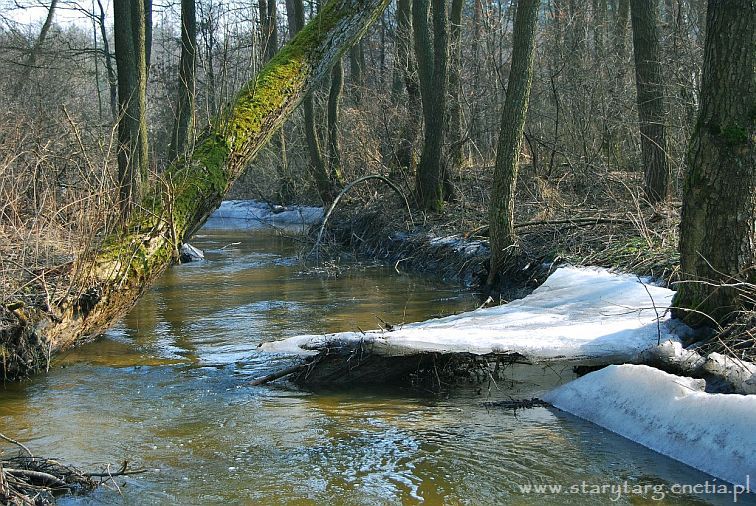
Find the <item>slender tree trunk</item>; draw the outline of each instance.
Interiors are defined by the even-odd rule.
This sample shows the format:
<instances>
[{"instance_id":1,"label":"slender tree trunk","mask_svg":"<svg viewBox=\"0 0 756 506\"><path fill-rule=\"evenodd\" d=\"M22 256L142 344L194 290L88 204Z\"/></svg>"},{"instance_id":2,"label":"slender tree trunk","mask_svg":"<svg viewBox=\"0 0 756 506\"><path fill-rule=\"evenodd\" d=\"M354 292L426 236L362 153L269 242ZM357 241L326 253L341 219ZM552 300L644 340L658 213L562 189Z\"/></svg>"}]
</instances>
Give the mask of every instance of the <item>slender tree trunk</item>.
<instances>
[{"instance_id":1,"label":"slender tree trunk","mask_svg":"<svg viewBox=\"0 0 756 506\"><path fill-rule=\"evenodd\" d=\"M414 154L415 143L419 134L420 124L418 112L421 108L421 101L419 85L417 80L416 63L412 50L413 39L412 16L412 0L397 0L397 64L400 68L403 84L407 94L407 102L399 136L396 154L396 161L399 171L408 174L414 174L416 164Z\"/></svg>"},{"instance_id":2,"label":"slender tree trunk","mask_svg":"<svg viewBox=\"0 0 756 506\"><path fill-rule=\"evenodd\" d=\"M191 144L193 137L195 118L196 70L196 23L195 0L181 0L181 42L182 46L180 59L177 106L175 122L169 150L168 159L172 160L184 152Z\"/></svg>"},{"instance_id":3,"label":"slender tree trunk","mask_svg":"<svg viewBox=\"0 0 756 506\"><path fill-rule=\"evenodd\" d=\"M449 43L450 48L449 61L449 87L448 100L449 120L448 131L449 153L444 180L444 192L447 198L453 196L453 187L450 180L452 175L463 167L464 161L464 135L462 127L462 98L461 79L462 47L462 18L463 0L451 0Z\"/></svg>"},{"instance_id":4,"label":"slender tree trunk","mask_svg":"<svg viewBox=\"0 0 756 506\"><path fill-rule=\"evenodd\" d=\"M364 83L364 74L363 70L364 64L364 51L361 41L351 48L349 52L350 70L350 74L354 104L358 104L361 100Z\"/></svg>"},{"instance_id":5,"label":"slender tree trunk","mask_svg":"<svg viewBox=\"0 0 756 506\"><path fill-rule=\"evenodd\" d=\"M697 124L690 143L680 231L681 269L690 282L679 283L674 304L683 309L675 312L689 324L696 325L713 323L704 314L719 322L726 322L739 308L753 308L754 300L748 301L746 292L730 285L739 282L756 283L756 108L756 82L753 77L756 64L756 4L750 0L710 0L708 6L700 109Z\"/></svg>"},{"instance_id":6,"label":"slender tree trunk","mask_svg":"<svg viewBox=\"0 0 756 506\"><path fill-rule=\"evenodd\" d=\"M341 171L341 159L339 145L338 127L339 111L339 104L343 88L343 83L344 75L342 61L338 59L331 70L331 84L329 92L327 114L328 138L328 156L329 176L334 186L342 187L344 182Z\"/></svg>"},{"instance_id":7,"label":"slender tree trunk","mask_svg":"<svg viewBox=\"0 0 756 506\"><path fill-rule=\"evenodd\" d=\"M112 117L114 122L118 120L118 102L117 98L118 82L115 69L113 63L113 57L110 50L110 45L108 39L105 20L105 11L101 0L97 0L98 7L99 11L98 16L98 23L103 46L103 51L109 87L109 100Z\"/></svg>"},{"instance_id":8,"label":"slender tree trunk","mask_svg":"<svg viewBox=\"0 0 756 506\"><path fill-rule=\"evenodd\" d=\"M25 62L15 90L13 94L14 98L18 98L23 91L34 69L42 47L46 40L48 33L53 21L58 0L52 0L39 35L32 48Z\"/></svg>"},{"instance_id":9,"label":"slender tree trunk","mask_svg":"<svg viewBox=\"0 0 756 506\"><path fill-rule=\"evenodd\" d=\"M441 156L443 143L447 78L448 50L446 5L444 0L432 0L433 40L431 44L428 22L428 0L414 0L413 11L413 27L425 129L422 154L416 173L416 189L418 205L424 210L438 211L442 208L443 198Z\"/></svg>"},{"instance_id":10,"label":"slender tree trunk","mask_svg":"<svg viewBox=\"0 0 756 506\"><path fill-rule=\"evenodd\" d=\"M326 75L333 64L364 32L386 7L387 0L331 0L317 17L244 87L223 115L215 119L187 157L178 159L166 169L164 180L169 188L156 188L145 194L140 203L117 230L106 235L91 256L79 258L73 267L72 278L82 282L61 299L52 301L46 311L28 315L26 322L19 322L18 330L35 349L29 351L37 359L15 363L0 362L0 376L20 376L44 366L45 358L101 332L131 308L136 301L176 258L178 246L192 235L218 206L231 185L315 84Z\"/></svg>"},{"instance_id":11,"label":"slender tree trunk","mask_svg":"<svg viewBox=\"0 0 756 506\"><path fill-rule=\"evenodd\" d=\"M261 24L262 25L264 54L263 60L267 62L273 58L278 50L279 41L278 32L278 13L276 0L260 0L259 4ZM273 136L272 140L273 152L277 154L276 167L279 182L278 197L282 202L288 202L293 198L294 192L293 183L289 174L288 167L288 159L286 149L286 138L284 129L282 128Z\"/></svg>"},{"instance_id":12,"label":"slender tree trunk","mask_svg":"<svg viewBox=\"0 0 756 506\"><path fill-rule=\"evenodd\" d=\"M119 144L118 153L118 176L120 209L124 217L130 212L134 203L140 199L141 182L146 178L148 165L148 154L146 116L146 81L145 20L143 0L116 0L114 4L114 26L116 57L118 69L118 92L119 110L118 133Z\"/></svg>"},{"instance_id":13,"label":"slender tree trunk","mask_svg":"<svg viewBox=\"0 0 756 506\"><path fill-rule=\"evenodd\" d=\"M332 202L336 195L336 182L331 180L321 148L315 120L315 112L314 101L311 92L303 100L305 138L310 159L310 171L315 181L317 190L322 201L326 204ZM304 24L304 7L303 0L293 0L296 26L298 31Z\"/></svg>"},{"instance_id":14,"label":"slender tree trunk","mask_svg":"<svg viewBox=\"0 0 756 506\"><path fill-rule=\"evenodd\" d=\"M489 287L493 286L497 274L517 252L517 239L514 228L515 191L524 129L533 75L537 18L540 0L520 0L517 5L514 26L512 61L502 116L489 213L491 258L489 274L486 283Z\"/></svg>"},{"instance_id":15,"label":"slender tree trunk","mask_svg":"<svg viewBox=\"0 0 756 506\"><path fill-rule=\"evenodd\" d=\"M664 90L661 63L661 49L659 40L657 0L630 0L636 73L637 100L644 171L644 192L647 200L652 204L667 200L671 172L667 157L667 145L665 129L666 112L664 101Z\"/></svg>"}]
</instances>

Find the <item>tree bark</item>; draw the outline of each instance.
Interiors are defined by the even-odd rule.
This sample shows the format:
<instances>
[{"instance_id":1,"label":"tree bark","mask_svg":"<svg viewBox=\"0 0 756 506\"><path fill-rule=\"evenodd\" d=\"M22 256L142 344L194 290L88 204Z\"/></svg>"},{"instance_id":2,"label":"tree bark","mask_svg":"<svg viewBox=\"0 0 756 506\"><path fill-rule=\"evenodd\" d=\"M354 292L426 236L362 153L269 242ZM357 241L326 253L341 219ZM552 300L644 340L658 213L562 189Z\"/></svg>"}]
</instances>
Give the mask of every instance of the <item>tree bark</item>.
<instances>
[{"instance_id":1,"label":"tree bark","mask_svg":"<svg viewBox=\"0 0 756 506\"><path fill-rule=\"evenodd\" d=\"M644 173L644 191L646 199L653 204L666 200L668 195L671 172L667 157L667 145L665 127L666 113L664 101L664 90L661 63L662 54L659 40L657 0L630 0L636 75L637 99Z\"/></svg>"},{"instance_id":2,"label":"tree bark","mask_svg":"<svg viewBox=\"0 0 756 506\"><path fill-rule=\"evenodd\" d=\"M443 144L446 95L448 82L447 78L448 50L446 5L444 0L432 0L433 40L431 44L428 22L429 0L414 0L413 9L413 28L425 128L422 154L416 173L416 195L418 204L421 209L438 212L442 207L443 199L441 156Z\"/></svg>"},{"instance_id":3,"label":"tree bark","mask_svg":"<svg viewBox=\"0 0 756 506\"><path fill-rule=\"evenodd\" d=\"M175 161L164 171L165 186L144 195L139 204L119 228L105 236L92 255L78 259L71 274L81 288L50 304L49 312L28 316L26 324L20 324L25 339L37 351L39 360L98 334L125 313L176 257L178 246L192 235L218 206L230 186L300 102L304 96L351 44L355 42L386 7L387 0L331 0L315 18L250 82L242 88L235 100L222 116L215 118L188 155ZM45 364L39 362L19 364L13 372L18 375Z\"/></svg>"},{"instance_id":4,"label":"tree bark","mask_svg":"<svg viewBox=\"0 0 756 506\"><path fill-rule=\"evenodd\" d=\"M756 84L754 80L756 31L756 5L753 1L733 0L710 0L708 6L700 109L696 127L689 146L688 171L684 191L680 239L681 269L688 281L680 284L673 304L681 309L674 312L691 325L711 324L715 321L725 322L739 309L753 307L753 299L748 300L744 292L730 285L739 282L756 283L756 108Z\"/></svg>"},{"instance_id":5,"label":"tree bark","mask_svg":"<svg viewBox=\"0 0 756 506\"><path fill-rule=\"evenodd\" d=\"M343 186L343 178L341 172L341 158L340 154L338 132L339 104L343 88L343 83L344 75L342 61L338 59L331 70L331 84L329 92L327 114L328 140L328 156L329 176L333 184L339 187Z\"/></svg>"},{"instance_id":6,"label":"tree bark","mask_svg":"<svg viewBox=\"0 0 756 506\"><path fill-rule=\"evenodd\" d=\"M128 215L134 204L140 199L141 183L147 176L148 156L146 114L146 50L144 0L116 0L114 4L114 28L118 86L119 115L118 128L118 169L119 201L122 217Z\"/></svg>"},{"instance_id":7,"label":"tree bark","mask_svg":"<svg viewBox=\"0 0 756 506\"><path fill-rule=\"evenodd\" d=\"M512 60L501 123L489 213L491 258L489 274L486 283L488 287L493 286L497 274L501 268L505 266L508 260L516 256L517 240L514 225L515 190L519 165L519 161L533 75L537 16L540 0L521 0L517 6L514 25Z\"/></svg>"},{"instance_id":8,"label":"tree bark","mask_svg":"<svg viewBox=\"0 0 756 506\"><path fill-rule=\"evenodd\" d=\"M397 63L407 95L407 104L398 141L396 160L399 170L409 174L414 174L415 166L414 148L419 132L419 123L418 111L422 108L419 85L417 78L415 58L411 49L413 43L412 12L412 0L397 0Z\"/></svg>"},{"instance_id":9,"label":"tree bark","mask_svg":"<svg viewBox=\"0 0 756 506\"><path fill-rule=\"evenodd\" d=\"M192 143L195 117L196 75L196 23L195 0L181 0L181 42L182 46L180 60L177 107L175 122L170 145L168 159L172 160L184 152Z\"/></svg>"},{"instance_id":10,"label":"tree bark","mask_svg":"<svg viewBox=\"0 0 756 506\"><path fill-rule=\"evenodd\" d=\"M449 121L447 133L449 144L449 152L446 176L444 182L445 188L444 192L448 197L452 190L450 179L451 174L461 169L464 161L464 136L462 126L462 106L461 101L462 90L461 86L462 42L462 18L463 0L452 0L450 14L450 31L449 44L450 48L449 59L449 101Z\"/></svg>"},{"instance_id":11,"label":"tree bark","mask_svg":"<svg viewBox=\"0 0 756 506\"><path fill-rule=\"evenodd\" d=\"M118 119L118 103L117 98L118 82L113 63L113 57L110 51L110 45L108 39L105 20L106 14L101 0L97 0L98 8L99 12L98 17L98 23L103 44L103 51L108 79L109 91L109 101L112 117L115 123Z\"/></svg>"}]
</instances>

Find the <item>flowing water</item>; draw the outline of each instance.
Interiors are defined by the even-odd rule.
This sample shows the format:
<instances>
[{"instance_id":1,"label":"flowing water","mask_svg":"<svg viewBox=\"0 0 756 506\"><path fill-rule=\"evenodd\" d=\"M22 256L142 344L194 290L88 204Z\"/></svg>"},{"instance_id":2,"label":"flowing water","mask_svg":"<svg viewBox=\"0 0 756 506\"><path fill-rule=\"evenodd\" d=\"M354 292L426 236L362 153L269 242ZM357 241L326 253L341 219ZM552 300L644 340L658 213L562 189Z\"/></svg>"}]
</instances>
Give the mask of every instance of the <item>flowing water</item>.
<instances>
[{"instance_id":1,"label":"flowing water","mask_svg":"<svg viewBox=\"0 0 756 506\"><path fill-rule=\"evenodd\" d=\"M101 339L63 355L46 375L0 388L0 431L24 442L38 452L94 471L126 460L150 472L118 480L121 489L101 489L87 497L64 498L62 504L522 504L684 504L732 501L729 497L691 497L659 489L677 483L702 483L713 478L573 417L545 408L515 411L486 407L482 402L515 396L530 398L573 376L568 368L518 367L507 381L458 388L443 396L377 388L343 391L310 392L285 384L251 387L248 381L290 363L284 358L259 354L257 344L298 334L376 328L380 322L403 323L475 308L475 297L454 287L378 267L353 267L340 272L310 272L297 261L301 243L265 231L224 232L203 230L193 243L204 250L209 261L172 267L128 316ZM528 493L524 487L542 484L574 486L577 493ZM645 485L646 493L641 495L629 493Z\"/></svg>"}]
</instances>

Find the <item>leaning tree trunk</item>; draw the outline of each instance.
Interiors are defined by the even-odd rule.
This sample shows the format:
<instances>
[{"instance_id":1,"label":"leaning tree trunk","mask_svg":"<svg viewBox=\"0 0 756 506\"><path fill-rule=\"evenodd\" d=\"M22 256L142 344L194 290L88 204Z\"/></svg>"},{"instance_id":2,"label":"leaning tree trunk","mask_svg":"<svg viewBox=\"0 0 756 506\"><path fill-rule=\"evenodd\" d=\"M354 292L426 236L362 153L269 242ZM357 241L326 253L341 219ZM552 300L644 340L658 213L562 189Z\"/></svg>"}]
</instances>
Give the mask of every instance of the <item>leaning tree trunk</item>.
<instances>
[{"instance_id":1,"label":"leaning tree trunk","mask_svg":"<svg viewBox=\"0 0 756 506\"><path fill-rule=\"evenodd\" d=\"M517 240L514 228L515 189L519 165L519 160L533 74L537 17L540 0L521 0L517 5L514 27L512 60L500 130L489 214L491 259L489 273L486 284L489 288L493 285L498 272L517 251Z\"/></svg>"},{"instance_id":2,"label":"leaning tree trunk","mask_svg":"<svg viewBox=\"0 0 756 506\"><path fill-rule=\"evenodd\" d=\"M192 235L218 206L231 185L319 79L326 75L331 66L385 9L389 0L331 0L313 20L263 68L256 78L244 86L227 112L214 120L209 128L197 141L192 151L169 166L163 174L164 187L145 195L125 222L116 231L106 235L90 257L77 259L72 274L82 289L50 304L49 312L25 316L17 329L36 352L38 362L17 364L12 372L4 361L0 374L19 375L44 365L44 358L101 332L132 307L138 298L176 258L178 246Z\"/></svg>"},{"instance_id":3,"label":"leaning tree trunk","mask_svg":"<svg viewBox=\"0 0 756 506\"><path fill-rule=\"evenodd\" d=\"M756 108L756 84L754 80L756 31L756 4L751 0L711 0L708 4L700 112L688 153L688 173L684 191L680 241L681 269L687 280L681 283L674 302L681 310L675 311L691 325L709 324L726 321L737 310L754 304L753 298L748 301L744 283L756 284Z\"/></svg>"},{"instance_id":4,"label":"leaning tree trunk","mask_svg":"<svg viewBox=\"0 0 756 506\"><path fill-rule=\"evenodd\" d=\"M644 172L644 192L647 200L652 204L666 200L668 193L670 175L670 168L667 158L667 147L665 131L665 112L663 78L661 64L662 53L659 38L657 0L631 0L631 19L635 60L638 111Z\"/></svg>"}]
</instances>

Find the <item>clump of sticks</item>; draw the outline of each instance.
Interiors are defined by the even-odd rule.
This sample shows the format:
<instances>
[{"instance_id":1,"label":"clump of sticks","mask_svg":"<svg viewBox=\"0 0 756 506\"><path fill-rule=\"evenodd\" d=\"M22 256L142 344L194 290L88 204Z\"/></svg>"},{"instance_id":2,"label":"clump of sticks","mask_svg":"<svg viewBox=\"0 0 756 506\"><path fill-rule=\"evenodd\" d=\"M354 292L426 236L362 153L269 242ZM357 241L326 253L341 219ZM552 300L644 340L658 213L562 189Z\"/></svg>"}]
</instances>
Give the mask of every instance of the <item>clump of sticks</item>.
<instances>
[{"instance_id":1,"label":"clump of sticks","mask_svg":"<svg viewBox=\"0 0 756 506\"><path fill-rule=\"evenodd\" d=\"M56 498L68 494L84 494L92 491L102 485L111 484L118 490L118 485L114 482L114 477L143 473L147 470L128 470L128 462L124 462L118 471L108 471L100 473L87 473L52 459L36 456L23 444L0 433L0 439L18 447L19 451L16 455L7 457L0 451L0 505L46 505L55 504Z\"/></svg>"}]
</instances>

